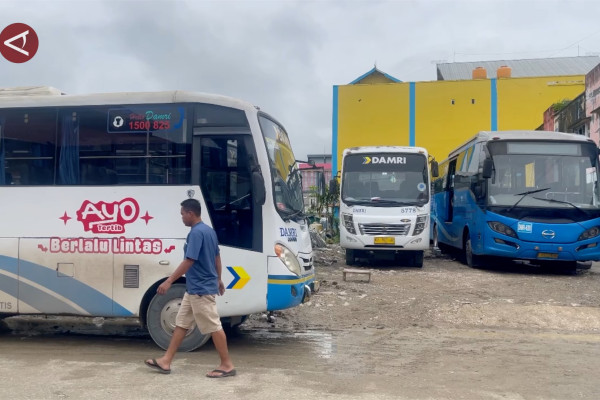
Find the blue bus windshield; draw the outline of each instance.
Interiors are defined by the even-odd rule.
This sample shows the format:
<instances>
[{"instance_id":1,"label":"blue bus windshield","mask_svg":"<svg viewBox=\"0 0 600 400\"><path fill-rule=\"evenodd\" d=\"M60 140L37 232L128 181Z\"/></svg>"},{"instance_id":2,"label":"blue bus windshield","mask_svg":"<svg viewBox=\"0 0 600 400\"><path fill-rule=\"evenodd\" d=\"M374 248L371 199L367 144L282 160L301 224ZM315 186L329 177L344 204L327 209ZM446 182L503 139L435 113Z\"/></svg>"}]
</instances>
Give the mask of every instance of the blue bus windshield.
<instances>
[{"instance_id":1,"label":"blue bus windshield","mask_svg":"<svg viewBox=\"0 0 600 400\"><path fill-rule=\"evenodd\" d=\"M571 208L575 205L583 209L598 209L599 205L597 181L597 164L590 144L581 143L523 142L494 142L487 144L494 163L494 174L488 182L488 206L514 206L518 203L518 207L554 208ZM524 193L536 191L545 188L534 195L522 195Z\"/></svg>"}]
</instances>

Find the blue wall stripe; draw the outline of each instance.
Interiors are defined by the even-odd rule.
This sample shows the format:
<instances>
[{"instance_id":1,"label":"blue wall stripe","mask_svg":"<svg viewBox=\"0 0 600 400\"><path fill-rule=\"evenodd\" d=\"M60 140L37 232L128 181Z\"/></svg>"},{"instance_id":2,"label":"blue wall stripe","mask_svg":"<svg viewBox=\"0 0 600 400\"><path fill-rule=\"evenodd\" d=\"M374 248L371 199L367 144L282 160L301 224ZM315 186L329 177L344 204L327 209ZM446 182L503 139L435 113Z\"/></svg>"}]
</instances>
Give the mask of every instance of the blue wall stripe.
<instances>
[{"instance_id":1,"label":"blue wall stripe","mask_svg":"<svg viewBox=\"0 0 600 400\"><path fill-rule=\"evenodd\" d=\"M498 124L497 101L497 79L495 78L490 79L491 88L490 92L491 96L491 131L498 131Z\"/></svg>"},{"instance_id":2,"label":"blue wall stripe","mask_svg":"<svg viewBox=\"0 0 600 400\"><path fill-rule=\"evenodd\" d=\"M333 89L333 100L332 123L332 177L335 177L337 173L337 169L338 159L337 155L338 151L338 103L338 86L334 84Z\"/></svg>"},{"instance_id":3,"label":"blue wall stripe","mask_svg":"<svg viewBox=\"0 0 600 400\"><path fill-rule=\"evenodd\" d=\"M409 85L409 146L415 146L416 126L416 109L415 111L416 103L416 87L415 82L410 82Z\"/></svg>"}]
</instances>

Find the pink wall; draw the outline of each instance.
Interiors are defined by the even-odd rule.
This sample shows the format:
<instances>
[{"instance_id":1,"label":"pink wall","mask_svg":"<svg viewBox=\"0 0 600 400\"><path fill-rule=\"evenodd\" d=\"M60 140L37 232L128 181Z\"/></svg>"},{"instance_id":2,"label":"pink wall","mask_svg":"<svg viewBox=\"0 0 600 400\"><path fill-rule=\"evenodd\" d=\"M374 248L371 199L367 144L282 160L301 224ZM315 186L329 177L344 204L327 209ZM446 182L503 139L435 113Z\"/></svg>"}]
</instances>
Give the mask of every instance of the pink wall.
<instances>
[{"instance_id":1,"label":"pink wall","mask_svg":"<svg viewBox=\"0 0 600 400\"><path fill-rule=\"evenodd\" d=\"M590 118L590 138L594 140L598 144L600 144L600 63L586 75L585 82L586 87L585 92L586 103L585 107L586 109L586 116Z\"/></svg>"}]
</instances>

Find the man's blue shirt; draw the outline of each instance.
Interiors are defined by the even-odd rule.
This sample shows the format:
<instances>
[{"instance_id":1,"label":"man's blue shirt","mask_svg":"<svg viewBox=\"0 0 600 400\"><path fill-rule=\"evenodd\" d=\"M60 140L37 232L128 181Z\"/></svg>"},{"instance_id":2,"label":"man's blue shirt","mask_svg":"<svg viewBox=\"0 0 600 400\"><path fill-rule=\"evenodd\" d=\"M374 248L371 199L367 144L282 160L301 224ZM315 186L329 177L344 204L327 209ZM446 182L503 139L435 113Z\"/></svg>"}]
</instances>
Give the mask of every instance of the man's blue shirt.
<instances>
[{"instance_id":1,"label":"man's blue shirt","mask_svg":"<svg viewBox=\"0 0 600 400\"><path fill-rule=\"evenodd\" d=\"M218 275L216 269L215 257L220 254L217 235L214 230L202 222L199 222L190 229L184 249L185 258L195 260L191 268L186 272L186 289L188 294L201 295L218 295Z\"/></svg>"}]
</instances>

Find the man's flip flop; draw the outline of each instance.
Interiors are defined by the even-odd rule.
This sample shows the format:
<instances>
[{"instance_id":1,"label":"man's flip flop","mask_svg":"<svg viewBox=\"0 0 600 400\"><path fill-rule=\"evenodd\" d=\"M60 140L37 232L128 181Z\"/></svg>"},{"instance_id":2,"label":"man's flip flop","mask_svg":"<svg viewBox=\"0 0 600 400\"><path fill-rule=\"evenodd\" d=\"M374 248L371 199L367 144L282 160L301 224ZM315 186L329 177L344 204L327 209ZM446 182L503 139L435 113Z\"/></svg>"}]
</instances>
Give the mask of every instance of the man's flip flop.
<instances>
[{"instance_id":1,"label":"man's flip flop","mask_svg":"<svg viewBox=\"0 0 600 400\"><path fill-rule=\"evenodd\" d=\"M207 374L206 376L210 378L222 378L226 377L235 376L236 375L236 371L237 370L233 369L229 371L225 371L217 369L214 370L210 372L217 373L219 373L219 375L213 375Z\"/></svg>"},{"instance_id":2,"label":"man's flip flop","mask_svg":"<svg viewBox=\"0 0 600 400\"><path fill-rule=\"evenodd\" d=\"M163 368L156 362L156 359L152 359L151 361L145 360L145 364L150 367L157 370L159 373L166 374L170 374L172 370Z\"/></svg>"}]
</instances>

